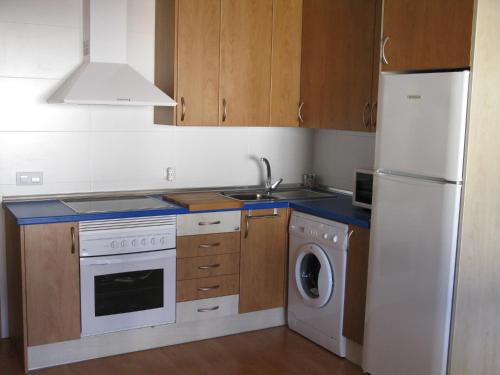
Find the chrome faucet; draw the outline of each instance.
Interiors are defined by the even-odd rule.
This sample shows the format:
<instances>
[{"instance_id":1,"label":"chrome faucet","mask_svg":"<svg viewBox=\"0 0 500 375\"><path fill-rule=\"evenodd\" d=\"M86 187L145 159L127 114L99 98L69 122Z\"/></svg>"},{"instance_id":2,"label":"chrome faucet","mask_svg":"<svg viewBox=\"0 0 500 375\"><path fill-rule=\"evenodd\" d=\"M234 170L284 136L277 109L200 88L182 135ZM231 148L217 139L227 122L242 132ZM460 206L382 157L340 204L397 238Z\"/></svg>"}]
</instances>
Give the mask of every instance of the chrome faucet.
<instances>
[{"instance_id":1,"label":"chrome faucet","mask_svg":"<svg viewBox=\"0 0 500 375\"><path fill-rule=\"evenodd\" d=\"M267 176L265 184L265 192L266 194L270 194L277 189L280 184L282 183L283 179L284 178L279 178L278 180L273 183L272 184L271 169L270 164L267 158L263 157L259 160L262 162L266 165L267 172Z\"/></svg>"}]
</instances>

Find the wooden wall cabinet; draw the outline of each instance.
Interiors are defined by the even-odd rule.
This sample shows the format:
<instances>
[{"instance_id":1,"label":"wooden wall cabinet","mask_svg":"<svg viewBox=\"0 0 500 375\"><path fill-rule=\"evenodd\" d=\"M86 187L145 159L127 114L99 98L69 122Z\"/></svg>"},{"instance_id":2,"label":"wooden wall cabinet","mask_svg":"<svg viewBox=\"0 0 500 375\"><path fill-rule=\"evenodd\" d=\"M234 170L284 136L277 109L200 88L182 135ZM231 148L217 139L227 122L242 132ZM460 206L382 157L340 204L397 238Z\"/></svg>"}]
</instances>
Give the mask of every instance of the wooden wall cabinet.
<instances>
[{"instance_id":1,"label":"wooden wall cabinet","mask_svg":"<svg viewBox=\"0 0 500 375\"><path fill-rule=\"evenodd\" d=\"M364 327L366 300L367 279L368 265L370 230L355 226L349 226L349 232L353 234L349 238L345 290L343 330L343 335L358 344L363 345Z\"/></svg>"},{"instance_id":2,"label":"wooden wall cabinet","mask_svg":"<svg viewBox=\"0 0 500 375\"><path fill-rule=\"evenodd\" d=\"M75 339L80 338L80 288L78 234L78 223L62 223L18 226L11 214L6 214L7 259L9 310L10 315L9 322L11 334L18 343L22 352L26 353L27 347Z\"/></svg>"},{"instance_id":3,"label":"wooden wall cabinet","mask_svg":"<svg viewBox=\"0 0 500 375\"><path fill-rule=\"evenodd\" d=\"M156 8L155 84L178 102L176 109L155 107L155 124L249 126L298 126L297 109L299 104L301 29L302 0L157 0Z\"/></svg>"},{"instance_id":4,"label":"wooden wall cabinet","mask_svg":"<svg viewBox=\"0 0 500 375\"><path fill-rule=\"evenodd\" d=\"M240 301L239 312L243 313L274 308L285 306L286 284L286 272L288 248L288 235L289 209L269 209L267 210L256 210L242 211L241 236L240 279Z\"/></svg>"},{"instance_id":5,"label":"wooden wall cabinet","mask_svg":"<svg viewBox=\"0 0 500 375\"><path fill-rule=\"evenodd\" d=\"M474 0L384 0L383 40L383 71L404 71L437 70L464 68L471 65L472 30L474 7Z\"/></svg>"},{"instance_id":6,"label":"wooden wall cabinet","mask_svg":"<svg viewBox=\"0 0 500 375\"><path fill-rule=\"evenodd\" d=\"M375 123L373 119L375 115L379 67L376 44L378 44L380 23L379 0L317 0L304 2L303 11L301 84L301 99L304 104L302 109L303 127L336 129L358 131L373 131Z\"/></svg>"}]
</instances>

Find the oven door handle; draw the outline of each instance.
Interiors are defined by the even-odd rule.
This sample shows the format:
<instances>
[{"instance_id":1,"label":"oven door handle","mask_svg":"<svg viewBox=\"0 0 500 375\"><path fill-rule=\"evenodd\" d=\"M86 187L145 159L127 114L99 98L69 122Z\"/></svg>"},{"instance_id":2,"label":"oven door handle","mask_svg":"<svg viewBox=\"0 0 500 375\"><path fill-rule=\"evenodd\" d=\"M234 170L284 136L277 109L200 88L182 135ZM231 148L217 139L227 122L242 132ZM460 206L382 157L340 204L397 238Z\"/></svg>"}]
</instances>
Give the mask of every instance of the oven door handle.
<instances>
[{"instance_id":1,"label":"oven door handle","mask_svg":"<svg viewBox=\"0 0 500 375\"><path fill-rule=\"evenodd\" d=\"M176 253L168 251L168 254L157 254L155 253L146 255L136 254L127 254L121 255L118 257L112 255L113 259L102 259L107 257L101 257L101 259L83 258L80 259L82 265L89 266L103 266L117 264L126 264L149 261L168 258L175 257Z\"/></svg>"}]
</instances>

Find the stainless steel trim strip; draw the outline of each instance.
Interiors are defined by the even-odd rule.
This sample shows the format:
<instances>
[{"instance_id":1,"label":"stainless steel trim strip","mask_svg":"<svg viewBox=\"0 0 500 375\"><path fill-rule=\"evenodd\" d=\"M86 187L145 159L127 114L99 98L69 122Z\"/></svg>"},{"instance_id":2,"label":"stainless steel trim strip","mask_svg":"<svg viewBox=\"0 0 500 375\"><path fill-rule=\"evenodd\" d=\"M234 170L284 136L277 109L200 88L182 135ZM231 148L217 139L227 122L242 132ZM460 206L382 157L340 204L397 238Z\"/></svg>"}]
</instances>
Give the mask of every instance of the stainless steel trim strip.
<instances>
[{"instance_id":1,"label":"stainless steel trim strip","mask_svg":"<svg viewBox=\"0 0 500 375\"><path fill-rule=\"evenodd\" d=\"M381 176L390 176L406 178L431 182L435 183L444 184L462 185L464 183L461 181L453 181L442 178L438 178L430 176L421 175L413 174L397 171L378 169L380 170L376 170L375 174Z\"/></svg>"}]
</instances>

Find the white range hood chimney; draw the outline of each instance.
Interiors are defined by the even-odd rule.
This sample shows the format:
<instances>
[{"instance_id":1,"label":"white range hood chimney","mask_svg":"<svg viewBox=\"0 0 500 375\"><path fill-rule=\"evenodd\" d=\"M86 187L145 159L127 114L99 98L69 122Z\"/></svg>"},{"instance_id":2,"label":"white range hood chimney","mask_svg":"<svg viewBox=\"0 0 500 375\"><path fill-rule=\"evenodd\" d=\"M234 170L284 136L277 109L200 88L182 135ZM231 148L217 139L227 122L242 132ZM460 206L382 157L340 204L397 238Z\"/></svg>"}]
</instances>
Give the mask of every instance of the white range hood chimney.
<instances>
[{"instance_id":1,"label":"white range hood chimney","mask_svg":"<svg viewBox=\"0 0 500 375\"><path fill-rule=\"evenodd\" d=\"M177 103L127 64L127 0L83 0L83 34L84 60L81 66L71 74L48 100L49 103L91 104L141 106L176 106Z\"/></svg>"}]
</instances>

